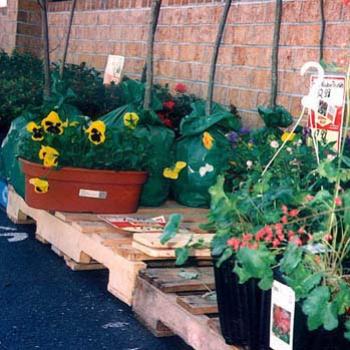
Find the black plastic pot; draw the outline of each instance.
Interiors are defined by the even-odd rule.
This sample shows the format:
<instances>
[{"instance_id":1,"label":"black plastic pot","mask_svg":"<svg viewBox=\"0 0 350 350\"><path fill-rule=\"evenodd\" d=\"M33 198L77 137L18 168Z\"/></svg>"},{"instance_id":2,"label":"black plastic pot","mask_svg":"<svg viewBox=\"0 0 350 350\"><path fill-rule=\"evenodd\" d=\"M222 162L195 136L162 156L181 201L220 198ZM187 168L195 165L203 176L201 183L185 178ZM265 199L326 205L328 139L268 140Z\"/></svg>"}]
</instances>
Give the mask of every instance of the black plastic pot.
<instances>
[{"instance_id":1,"label":"black plastic pot","mask_svg":"<svg viewBox=\"0 0 350 350\"><path fill-rule=\"evenodd\" d=\"M268 338L269 324L264 317L269 314L270 306L270 291L265 292L259 289L257 284L257 280L251 280L244 284L239 284L237 275L232 272L234 264L233 260L228 260L222 264L220 268L214 267L217 297L220 323L222 334L227 344L245 347L246 346L253 350L269 350Z\"/></svg>"},{"instance_id":2,"label":"black plastic pot","mask_svg":"<svg viewBox=\"0 0 350 350\"><path fill-rule=\"evenodd\" d=\"M237 275L233 271L234 262L232 259L225 262L218 269L214 263L214 268L219 315L220 323L222 334L227 344L245 347L249 347L252 350L269 350L270 315L271 301L271 291L261 291L257 285L258 281L253 279L243 284L239 284ZM350 343L344 339L344 330L342 326L331 332L327 331L322 328L312 332L308 331L306 317L302 311L301 305L297 302L295 312L293 350L350 350ZM275 271L275 278L283 283L281 274Z\"/></svg>"}]
</instances>

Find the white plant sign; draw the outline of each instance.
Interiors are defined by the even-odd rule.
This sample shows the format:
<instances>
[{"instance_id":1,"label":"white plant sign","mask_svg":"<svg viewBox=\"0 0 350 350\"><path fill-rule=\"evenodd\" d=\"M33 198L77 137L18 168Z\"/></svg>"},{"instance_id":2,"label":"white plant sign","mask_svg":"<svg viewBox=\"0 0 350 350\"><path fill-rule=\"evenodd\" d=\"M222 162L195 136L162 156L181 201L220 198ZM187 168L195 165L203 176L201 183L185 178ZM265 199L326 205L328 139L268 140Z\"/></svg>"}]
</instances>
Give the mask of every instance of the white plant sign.
<instances>
[{"instance_id":1,"label":"white plant sign","mask_svg":"<svg viewBox=\"0 0 350 350\"><path fill-rule=\"evenodd\" d=\"M119 83L121 79L125 61L125 57L123 56L113 55L109 55L108 57L107 64L105 69L104 78L104 84L109 84L112 82Z\"/></svg>"}]
</instances>

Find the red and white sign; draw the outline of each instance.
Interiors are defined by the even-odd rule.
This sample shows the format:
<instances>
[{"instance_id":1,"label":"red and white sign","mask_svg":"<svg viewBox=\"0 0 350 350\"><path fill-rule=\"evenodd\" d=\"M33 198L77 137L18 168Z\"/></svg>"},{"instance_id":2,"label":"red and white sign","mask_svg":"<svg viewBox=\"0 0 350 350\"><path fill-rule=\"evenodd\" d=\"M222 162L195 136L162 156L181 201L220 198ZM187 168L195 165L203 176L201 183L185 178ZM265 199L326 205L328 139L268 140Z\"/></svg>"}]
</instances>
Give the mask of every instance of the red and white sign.
<instances>
[{"instance_id":1,"label":"red and white sign","mask_svg":"<svg viewBox=\"0 0 350 350\"><path fill-rule=\"evenodd\" d=\"M345 92L345 77L341 76L334 76L326 75L323 79L317 94L317 103L318 109L309 111L309 116L308 125L315 136L317 140L329 142L335 142L335 150L339 151L340 149L342 133L342 129L344 114ZM311 76L311 86L314 84L317 78L316 76Z\"/></svg>"}]
</instances>

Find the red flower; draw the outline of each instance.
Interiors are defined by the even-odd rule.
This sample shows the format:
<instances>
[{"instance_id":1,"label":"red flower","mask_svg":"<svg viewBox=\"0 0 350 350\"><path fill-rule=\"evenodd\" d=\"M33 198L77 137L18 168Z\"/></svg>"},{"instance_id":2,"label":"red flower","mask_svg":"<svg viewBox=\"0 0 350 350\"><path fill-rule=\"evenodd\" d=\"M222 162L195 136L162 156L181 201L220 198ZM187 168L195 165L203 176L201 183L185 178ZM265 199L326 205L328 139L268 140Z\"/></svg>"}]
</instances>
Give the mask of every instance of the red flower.
<instances>
[{"instance_id":1,"label":"red flower","mask_svg":"<svg viewBox=\"0 0 350 350\"><path fill-rule=\"evenodd\" d=\"M308 194L305 198L305 200L310 201L312 201L314 198L314 196L313 196L309 194L309 196Z\"/></svg>"},{"instance_id":2,"label":"red flower","mask_svg":"<svg viewBox=\"0 0 350 350\"><path fill-rule=\"evenodd\" d=\"M350 0L342 0L342 1L345 6L349 6L350 4Z\"/></svg>"},{"instance_id":3,"label":"red flower","mask_svg":"<svg viewBox=\"0 0 350 350\"><path fill-rule=\"evenodd\" d=\"M163 106L165 108L171 110L175 107L175 102L170 100L165 102L164 101Z\"/></svg>"},{"instance_id":4,"label":"red flower","mask_svg":"<svg viewBox=\"0 0 350 350\"><path fill-rule=\"evenodd\" d=\"M299 212L299 210L297 209L293 209L289 212L289 216L294 217L298 216Z\"/></svg>"},{"instance_id":5,"label":"red flower","mask_svg":"<svg viewBox=\"0 0 350 350\"><path fill-rule=\"evenodd\" d=\"M283 205L282 205L281 209L282 209L283 214L287 214L288 213L288 209L287 206Z\"/></svg>"},{"instance_id":6,"label":"red flower","mask_svg":"<svg viewBox=\"0 0 350 350\"><path fill-rule=\"evenodd\" d=\"M158 112L157 114L159 118L165 126L170 127L168 128L173 128L173 124L171 119L167 118L164 113L160 113Z\"/></svg>"},{"instance_id":7,"label":"red flower","mask_svg":"<svg viewBox=\"0 0 350 350\"><path fill-rule=\"evenodd\" d=\"M253 235L249 233L245 233L244 235L243 233L242 240L245 242L249 242L251 239L252 241Z\"/></svg>"},{"instance_id":8,"label":"red flower","mask_svg":"<svg viewBox=\"0 0 350 350\"><path fill-rule=\"evenodd\" d=\"M283 224L287 224L288 223L288 219L286 215L284 215L281 220L281 221Z\"/></svg>"},{"instance_id":9,"label":"red flower","mask_svg":"<svg viewBox=\"0 0 350 350\"><path fill-rule=\"evenodd\" d=\"M259 230L256 234L256 240L258 240L258 241L263 239L266 233L266 225L265 227Z\"/></svg>"},{"instance_id":10,"label":"red flower","mask_svg":"<svg viewBox=\"0 0 350 350\"><path fill-rule=\"evenodd\" d=\"M181 83L177 83L174 88L175 91L179 93L186 93L187 91L187 87L186 85Z\"/></svg>"},{"instance_id":11,"label":"red flower","mask_svg":"<svg viewBox=\"0 0 350 350\"><path fill-rule=\"evenodd\" d=\"M294 238L295 234L295 232L291 230L289 230L288 233L288 239L290 240Z\"/></svg>"},{"instance_id":12,"label":"red flower","mask_svg":"<svg viewBox=\"0 0 350 350\"><path fill-rule=\"evenodd\" d=\"M327 234L324 236L324 240L328 241L329 242L333 240L333 238L331 234Z\"/></svg>"},{"instance_id":13,"label":"red flower","mask_svg":"<svg viewBox=\"0 0 350 350\"><path fill-rule=\"evenodd\" d=\"M163 120L163 124L168 127L171 128L173 128L173 124L171 119L167 118L166 118Z\"/></svg>"},{"instance_id":14,"label":"red flower","mask_svg":"<svg viewBox=\"0 0 350 350\"><path fill-rule=\"evenodd\" d=\"M255 243L248 243L247 246L249 249L254 250L258 249L259 246L257 242L253 242Z\"/></svg>"},{"instance_id":15,"label":"red flower","mask_svg":"<svg viewBox=\"0 0 350 350\"><path fill-rule=\"evenodd\" d=\"M304 228L302 227L300 227L297 232L299 233L297 234L304 234L306 232Z\"/></svg>"},{"instance_id":16,"label":"red flower","mask_svg":"<svg viewBox=\"0 0 350 350\"><path fill-rule=\"evenodd\" d=\"M336 197L335 200L336 207L337 206L341 206L342 204L342 199L340 197Z\"/></svg>"},{"instance_id":17,"label":"red flower","mask_svg":"<svg viewBox=\"0 0 350 350\"><path fill-rule=\"evenodd\" d=\"M272 245L274 248L278 247L281 243L281 241L280 240L276 238L276 239L273 240Z\"/></svg>"},{"instance_id":18,"label":"red flower","mask_svg":"<svg viewBox=\"0 0 350 350\"><path fill-rule=\"evenodd\" d=\"M227 245L231 246L236 252L240 247L241 243L241 241L237 238L234 237L232 238L227 241Z\"/></svg>"},{"instance_id":19,"label":"red flower","mask_svg":"<svg viewBox=\"0 0 350 350\"><path fill-rule=\"evenodd\" d=\"M283 228L283 224L279 223L275 224L275 229L278 230L282 230Z\"/></svg>"},{"instance_id":20,"label":"red flower","mask_svg":"<svg viewBox=\"0 0 350 350\"><path fill-rule=\"evenodd\" d=\"M302 242L300 238L298 237L293 237L295 238L291 239L291 243L292 242L298 246L301 246L302 244Z\"/></svg>"}]
</instances>

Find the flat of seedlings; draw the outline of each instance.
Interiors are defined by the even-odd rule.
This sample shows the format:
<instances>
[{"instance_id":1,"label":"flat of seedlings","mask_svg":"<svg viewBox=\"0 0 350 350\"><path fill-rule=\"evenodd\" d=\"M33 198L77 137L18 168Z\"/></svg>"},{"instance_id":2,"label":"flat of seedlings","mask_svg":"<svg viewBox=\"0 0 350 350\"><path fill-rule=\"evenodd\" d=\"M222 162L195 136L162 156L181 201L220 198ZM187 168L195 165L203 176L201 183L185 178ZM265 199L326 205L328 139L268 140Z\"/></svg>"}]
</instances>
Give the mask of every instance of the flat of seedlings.
<instances>
[{"instance_id":1,"label":"flat of seedlings","mask_svg":"<svg viewBox=\"0 0 350 350\"><path fill-rule=\"evenodd\" d=\"M239 348L226 344L221 334L217 314L218 310L217 303L213 294L215 287L213 268L200 266L187 268L150 268L141 270L136 282L136 286L133 303L133 310L140 321L157 336L178 335L188 344L197 350L239 350Z\"/></svg>"},{"instance_id":2,"label":"flat of seedlings","mask_svg":"<svg viewBox=\"0 0 350 350\"><path fill-rule=\"evenodd\" d=\"M67 265L74 270L87 270L107 268L109 272L108 290L114 295L129 305L132 305L133 294L135 287L136 278L140 270L146 268L148 264L152 265L156 261L162 264L168 257L158 257L150 256L132 246L133 234L117 229L103 221L96 215L88 214L57 212L53 213L29 207L21 197L10 186L7 211L8 217L17 224L23 224L35 221L36 225L36 237L41 243L51 244L53 251L64 258ZM184 221L196 226L201 222L205 221L207 210L203 209L193 209L179 206L172 202L168 202L164 207L152 208L142 208L134 215L152 217L163 215L167 216L174 212L181 212L184 216Z\"/></svg>"}]
</instances>

